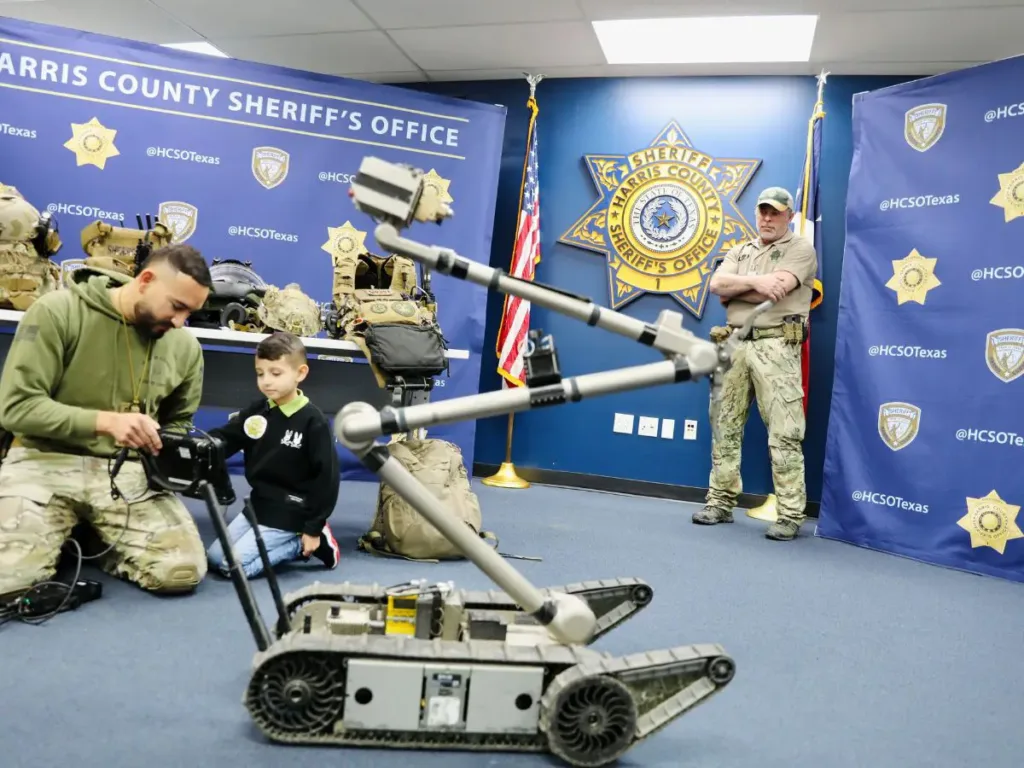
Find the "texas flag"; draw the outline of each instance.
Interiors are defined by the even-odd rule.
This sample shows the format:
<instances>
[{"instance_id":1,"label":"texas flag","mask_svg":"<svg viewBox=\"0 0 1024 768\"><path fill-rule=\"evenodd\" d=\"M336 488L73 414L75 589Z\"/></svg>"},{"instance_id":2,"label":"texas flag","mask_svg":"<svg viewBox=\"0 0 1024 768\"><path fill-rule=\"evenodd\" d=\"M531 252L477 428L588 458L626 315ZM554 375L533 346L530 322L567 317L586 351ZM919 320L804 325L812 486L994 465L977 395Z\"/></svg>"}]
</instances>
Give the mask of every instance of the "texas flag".
<instances>
[{"instance_id":1,"label":"texas flag","mask_svg":"<svg viewBox=\"0 0 1024 768\"><path fill-rule=\"evenodd\" d=\"M821 302L823 293L822 274L823 255L820 223L821 221L819 191L819 167L822 139L822 120L825 115L821 98L821 90L824 83L824 75L819 80L819 94L809 125L807 151L795 201L795 215L792 222L793 231L797 234L808 238L813 244L817 258L817 273L812 288L812 298L810 307L813 311ZM803 406L806 413L809 392L810 350L810 323L808 323L808 334L802 348L802 373L804 396Z\"/></svg>"}]
</instances>

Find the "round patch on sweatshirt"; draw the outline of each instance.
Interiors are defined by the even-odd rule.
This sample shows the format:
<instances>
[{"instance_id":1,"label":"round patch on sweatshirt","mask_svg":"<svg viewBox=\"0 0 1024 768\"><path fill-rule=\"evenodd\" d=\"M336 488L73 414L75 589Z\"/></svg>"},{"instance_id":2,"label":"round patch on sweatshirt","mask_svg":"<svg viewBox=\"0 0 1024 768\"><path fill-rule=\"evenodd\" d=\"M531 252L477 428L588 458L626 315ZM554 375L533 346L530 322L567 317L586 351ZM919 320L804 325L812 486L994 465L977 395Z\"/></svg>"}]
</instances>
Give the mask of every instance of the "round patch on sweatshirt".
<instances>
[{"instance_id":1,"label":"round patch on sweatshirt","mask_svg":"<svg viewBox=\"0 0 1024 768\"><path fill-rule=\"evenodd\" d=\"M266 418L260 415L254 415L247 418L243 424L243 428L246 435L253 439L258 439L262 437L266 431L267 425Z\"/></svg>"}]
</instances>

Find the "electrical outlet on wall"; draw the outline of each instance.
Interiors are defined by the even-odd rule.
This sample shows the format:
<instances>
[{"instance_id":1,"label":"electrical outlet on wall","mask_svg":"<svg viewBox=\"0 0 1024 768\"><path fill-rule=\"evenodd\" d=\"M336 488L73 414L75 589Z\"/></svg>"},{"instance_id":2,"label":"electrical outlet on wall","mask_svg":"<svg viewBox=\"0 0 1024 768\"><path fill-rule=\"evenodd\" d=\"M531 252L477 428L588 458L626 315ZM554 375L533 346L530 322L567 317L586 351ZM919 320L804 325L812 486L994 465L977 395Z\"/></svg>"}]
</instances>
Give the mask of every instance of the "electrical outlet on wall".
<instances>
[{"instance_id":1,"label":"electrical outlet on wall","mask_svg":"<svg viewBox=\"0 0 1024 768\"><path fill-rule=\"evenodd\" d=\"M639 419L639 425L637 434L643 436L649 436L656 437L658 433L658 418L642 416Z\"/></svg>"},{"instance_id":2,"label":"electrical outlet on wall","mask_svg":"<svg viewBox=\"0 0 1024 768\"><path fill-rule=\"evenodd\" d=\"M614 413L613 432L624 434L632 434L633 428L634 416L630 414Z\"/></svg>"},{"instance_id":3,"label":"electrical outlet on wall","mask_svg":"<svg viewBox=\"0 0 1024 768\"><path fill-rule=\"evenodd\" d=\"M689 440L695 440L697 435L697 424L696 420L686 420L684 426L684 439Z\"/></svg>"}]
</instances>

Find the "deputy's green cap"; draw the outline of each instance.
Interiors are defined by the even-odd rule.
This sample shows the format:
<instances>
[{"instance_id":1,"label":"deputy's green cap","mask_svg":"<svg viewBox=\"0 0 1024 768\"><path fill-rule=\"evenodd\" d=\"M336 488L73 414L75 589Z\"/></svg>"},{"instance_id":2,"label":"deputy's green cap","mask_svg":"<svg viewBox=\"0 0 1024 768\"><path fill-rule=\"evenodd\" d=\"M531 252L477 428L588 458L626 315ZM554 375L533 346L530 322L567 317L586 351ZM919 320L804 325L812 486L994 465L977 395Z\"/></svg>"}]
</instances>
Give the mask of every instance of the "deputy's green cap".
<instances>
[{"instance_id":1,"label":"deputy's green cap","mask_svg":"<svg viewBox=\"0 0 1024 768\"><path fill-rule=\"evenodd\" d=\"M792 210L794 206L794 201L793 197L786 189L779 187L771 187L762 191L757 201L757 205L767 204L780 211L783 211L788 209Z\"/></svg>"}]
</instances>

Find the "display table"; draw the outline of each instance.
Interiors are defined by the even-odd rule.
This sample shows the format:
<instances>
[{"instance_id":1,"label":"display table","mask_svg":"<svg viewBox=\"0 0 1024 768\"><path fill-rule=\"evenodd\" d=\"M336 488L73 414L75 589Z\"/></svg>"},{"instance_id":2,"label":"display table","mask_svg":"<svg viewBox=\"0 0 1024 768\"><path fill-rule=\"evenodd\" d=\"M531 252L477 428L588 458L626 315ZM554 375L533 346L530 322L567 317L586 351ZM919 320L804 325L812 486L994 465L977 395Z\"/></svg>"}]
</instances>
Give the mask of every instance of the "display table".
<instances>
[{"instance_id":1,"label":"display table","mask_svg":"<svg viewBox=\"0 0 1024 768\"><path fill-rule=\"evenodd\" d=\"M318 337L302 337L307 352L310 372L301 389L331 419L345 404L355 401L365 401L379 408L391 402L391 393L379 387L362 351L354 342ZM268 335L228 330L186 327L201 342L204 350L205 368L201 408L228 412L237 410L258 397L252 355L260 341ZM24 313L13 310L0 310L0 363L5 358L14 331ZM468 350L452 349L445 353L450 360L468 360Z\"/></svg>"}]
</instances>

